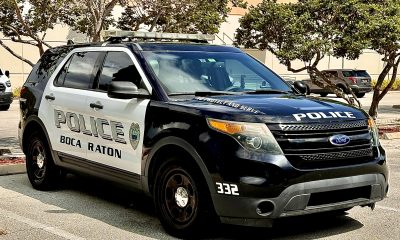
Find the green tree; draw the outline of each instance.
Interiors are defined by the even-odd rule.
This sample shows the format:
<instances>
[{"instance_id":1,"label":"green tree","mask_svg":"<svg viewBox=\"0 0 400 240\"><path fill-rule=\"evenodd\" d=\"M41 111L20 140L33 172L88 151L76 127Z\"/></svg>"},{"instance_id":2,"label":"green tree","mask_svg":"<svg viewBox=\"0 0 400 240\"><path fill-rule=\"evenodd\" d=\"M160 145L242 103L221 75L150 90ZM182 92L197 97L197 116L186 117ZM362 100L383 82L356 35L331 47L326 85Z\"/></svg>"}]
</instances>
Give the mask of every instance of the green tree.
<instances>
[{"instance_id":1,"label":"green tree","mask_svg":"<svg viewBox=\"0 0 400 240\"><path fill-rule=\"evenodd\" d=\"M224 22L230 9L227 3L230 3L234 6L246 7L242 1L216 0L206 0L202 1L188 0L131 0L118 22L118 28L125 30L137 30L141 28L144 28L150 31L174 32L187 33L208 33L210 34L217 33L220 25Z\"/></svg>"},{"instance_id":2,"label":"green tree","mask_svg":"<svg viewBox=\"0 0 400 240\"><path fill-rule=\"evenodd\" d=\"M377 80L377 83L374 89L373 99L368 113L375 118L377 117L379 103L391 88L396 80L400 59L400 2L397 0L382 0L378 1L370 1L372 2L368 7L367 11L363 12L368 16L361 24L358 32L358 36L369 40L369 48L374 50L383 56L382 61L384 61L385 65L380 74ZM389 84L385 87L382 86L384 79L389 76L390 76Z\"/></svg>"},{"instance_id":3,"label":"green tree","mask_svg":"<svg viewBox=\"0 0 400 240\"><path fill-rule=\"evenodd\" d=\"M69 9L69 12L61 16L62 21L68 25L74 30L86 34L89 38L89 42L96 42L100 41L100 37L101 31L113 25L115 21L112 15L112 11L117 4L125 5L127 1L123 0L70 0L65 7Z\"/></svg>"},{"instance_id":4,"label":"green tree","mask_svg":"<svg viewBox=\"0 0 400 240\"><path fill-rule=\"evenodd\" d=\"M347 85L350 94L346 94L342 89L336 87L330 80L330 76L321 72L318 68L318 63L325 57L329 55L351 59L357 59L368 42L359 35L351 39L350 37L358 28L362 20L366 15L362 14L365 10L367 4L356 0L340 0L336 1L324 0L301 0L296 3L280 4L273 0L265 0L257 6L250 8L249 12L240 20L240 27L237 31L237 44L252 48L266 49L275 55L282 64L286 65L288 70L295 73L303 71L307 71L312 81L320 87L329 89L339 97L341 97L351 104L361 106L351 88ZM296 61L301 62L300 67L293 67Z\"/></svg>"},{"instance_id":5,"label":"green tree","mask_svg":"<svg viewBox=\"0 0 400 240\"><path fill-rule=\"evenodd\" d=\"M50 48L51 46L45 42L45 39L47 30L52 29L58 20L59 15L63 15L65 0L3 0L0 6L0 32L2 32L4 36L9 37L14 42L25 44L37 47L40 55L44 54L45 48ZM17 58L33 66L33 63L27 59L13 51L6 43L0 40L0 45Z\"/></svg>"}]
</instances>

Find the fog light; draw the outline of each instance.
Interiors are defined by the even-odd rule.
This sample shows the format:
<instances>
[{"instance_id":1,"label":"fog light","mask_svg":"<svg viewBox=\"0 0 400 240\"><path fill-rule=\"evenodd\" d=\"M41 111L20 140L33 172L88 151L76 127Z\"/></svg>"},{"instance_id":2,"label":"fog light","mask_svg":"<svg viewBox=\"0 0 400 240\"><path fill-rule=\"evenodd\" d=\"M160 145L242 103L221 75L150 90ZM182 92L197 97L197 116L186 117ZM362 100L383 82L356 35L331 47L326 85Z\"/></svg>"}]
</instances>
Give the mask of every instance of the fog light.
<instances>
[{"instance_id":1,"label":"fog light","mask_svg":"<svg viewBox=\"0 0 400 240\"><path fill-rule=\"evenodd\" d=\"M241 177L240 180L241 183L252 185L261 185L267 181L266 179L261 177L245 176L246 177Z\"/></svg>"},{"instance_id":2,"label":"fog light","mask_svg":"<svg viewBox=\"0 0 400 240\"><path fill-rule=\"evenodd\" d=\"M259 203L256 210L257 214L264 216L268 215L272 213L274 209L274 204L272 202L268 201L264 201L260 203Z\"/></svg>"}]
</instances>

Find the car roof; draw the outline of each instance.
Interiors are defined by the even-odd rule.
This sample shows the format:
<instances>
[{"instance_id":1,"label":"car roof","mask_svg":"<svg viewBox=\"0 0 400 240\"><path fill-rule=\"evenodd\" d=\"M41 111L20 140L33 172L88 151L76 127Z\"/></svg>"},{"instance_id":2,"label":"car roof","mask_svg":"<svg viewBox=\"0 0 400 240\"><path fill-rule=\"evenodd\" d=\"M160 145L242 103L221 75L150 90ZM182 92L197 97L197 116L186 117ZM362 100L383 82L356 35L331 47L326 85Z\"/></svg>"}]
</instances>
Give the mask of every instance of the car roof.
<instances>
[{"instance_id":1,"label":"car roof","mask_svg":"<svg viewBox=\"0 0 400 240\"><path fill-rule=\"evenodd\" d=\"M325 70L321 70L324 71L367 71L363 69L327 69Z\"/></svg>"},{"instance_id":2,"label":"car roof","mask_svg":"<svg viewBox=\"0 0 400 240\"><path fill-rule=\"evenodd\" d=\"M218 45L199 43L193 43L181 42L177 43L173 42L174 43L158 42L140 42L136 43L141 47L141 50L146 51L193 51L216 52L224 52L241 53L241 52L238 48L231 46L222 45Z\"/></svg>"}]
</instances>

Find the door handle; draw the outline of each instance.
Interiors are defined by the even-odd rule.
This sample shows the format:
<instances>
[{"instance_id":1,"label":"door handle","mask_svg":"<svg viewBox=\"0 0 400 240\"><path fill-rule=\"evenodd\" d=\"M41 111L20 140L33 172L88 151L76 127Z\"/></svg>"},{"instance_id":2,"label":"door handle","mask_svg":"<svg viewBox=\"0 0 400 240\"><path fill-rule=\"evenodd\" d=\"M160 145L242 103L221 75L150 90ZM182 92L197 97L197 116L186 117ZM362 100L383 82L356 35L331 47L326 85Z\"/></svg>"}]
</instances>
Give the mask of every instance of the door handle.
<instances>
[{"instance_id":1,"label":"door handle","mask_svg":"<svg viewBox=\"0 0 400 240\"><path fill-rule=\"evenodd\" d=\"M51 94L52 95L46 95L45 98L47 100L55 100L55 96Z\"/></svg>"},{"instance_id":2,"label":"door handle","mask_svg":"<svg viewBox=\"0 0 400 240\"><path fill-rule=\"evenodd\" d=\"M90 107L94 109L103 109L103 105L102 105L99 103L90 103Z\"/></svg>"}]
</instances>

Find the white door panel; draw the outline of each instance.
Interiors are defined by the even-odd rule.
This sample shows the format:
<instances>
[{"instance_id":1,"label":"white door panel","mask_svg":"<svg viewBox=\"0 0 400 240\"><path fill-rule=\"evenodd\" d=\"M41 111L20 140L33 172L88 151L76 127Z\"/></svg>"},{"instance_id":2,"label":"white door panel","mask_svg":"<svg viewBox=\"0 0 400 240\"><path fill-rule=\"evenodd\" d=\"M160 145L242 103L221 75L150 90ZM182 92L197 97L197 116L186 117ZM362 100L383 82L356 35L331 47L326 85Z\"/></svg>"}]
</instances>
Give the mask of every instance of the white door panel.
<instances>
[{"instance_id":1,"label":"white door panel","mask_svg":"<svg viewBox=\"0 0 400 240\"><path fill-rule=\"evenodd\" d=\"M79 118L83 114L86 109L86 98L85 96L87 91L83 90L72 89L61 87L56 87L51 84L44 92L39 111L39 118L42 120L46 127L48 132L53 150L65 153L86 159L87 139L86 135L81 132L81 122ZM46 99L47 94L55 98L54 100Z\"/></svg>"},{"instance_id":2,"label":"white door panel","mask_svg":"<svg viewBox=\"0 0 400 240\"><path fill-rule=\"evenodd\" d=\"M141 170L141 165L144 127L144 123L146 111L149 100L135 99L128 100L114 99L110 99L106 93L98 92L91 92L87 98L87 107L92 103L103 105L103 109L90 108L90 113L89 115L97 119L101 119L101 121L97 120L96 122L102 122L101 127L98 123L97 128L99 129L103 128L103 138L99 133L98 137L92 136L88 136L89 146L87 153L87 158L92 161L116 168L135 173L140 174Z\"/></svg>"}]
</instances>

